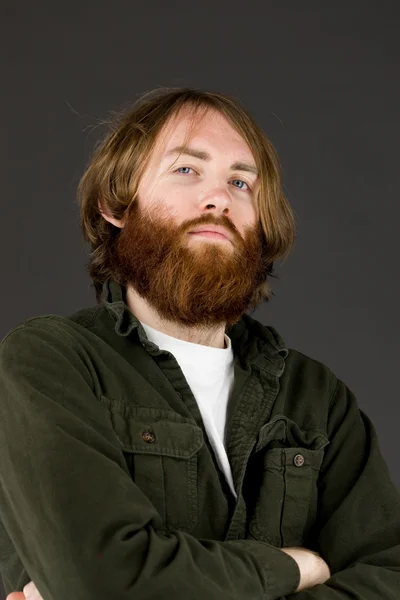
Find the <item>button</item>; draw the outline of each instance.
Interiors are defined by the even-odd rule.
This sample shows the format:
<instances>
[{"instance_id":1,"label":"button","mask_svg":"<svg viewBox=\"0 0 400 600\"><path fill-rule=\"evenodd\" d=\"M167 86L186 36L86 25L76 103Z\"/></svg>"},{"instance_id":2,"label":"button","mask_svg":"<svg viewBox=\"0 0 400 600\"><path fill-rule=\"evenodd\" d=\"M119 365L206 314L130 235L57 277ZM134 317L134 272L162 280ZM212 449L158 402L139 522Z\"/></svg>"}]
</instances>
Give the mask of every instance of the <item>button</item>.
<instances>
[{"instance_id":1,"label":"button","mask_svg":"<svg viewBox=\"0 0 400 600\"><path fill-rule=\"evenodd\" d=\"M153 432L149 431L146 431L142 433L142 439L147 443L151 443L155 442L156 438L155 434Z\"/></svg>"},{"instance_id":2,"label":"button","mask_svg":"<svg viewBox=\"0 0 400 600\"><path fill-rule=\"evenodd\" d=\"M294 457L293 461L295 466L300 467L304 465L305 460L303 456L304 455L298 454Z\"/></svg>"}]
</instances>

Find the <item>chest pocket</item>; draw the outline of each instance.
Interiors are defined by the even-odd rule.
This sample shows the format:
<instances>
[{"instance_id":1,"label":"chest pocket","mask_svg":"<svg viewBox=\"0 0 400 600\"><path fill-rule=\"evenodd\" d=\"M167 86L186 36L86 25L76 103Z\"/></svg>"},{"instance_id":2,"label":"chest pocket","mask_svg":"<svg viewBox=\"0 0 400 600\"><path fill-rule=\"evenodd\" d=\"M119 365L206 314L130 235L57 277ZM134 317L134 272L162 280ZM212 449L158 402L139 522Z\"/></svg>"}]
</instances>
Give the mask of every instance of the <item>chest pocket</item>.
<instances>
[{"instance_id":1,"label":"chest pocket","mask_svg":"<svg viewBox=\"0 0 400 600\"><path fill-rule=\"evenodd\" d=\"M108 404L113 427L121 445L133 480L154 506L159 514L165 529L181 529L190 532L195 526L198 520L198 453L204 442L202 430L191 420L181 416L174 412L144 407L123 407Z\"/></svg>"},{"instance_id":2,"label":"chest pocket","mask_svg":"<svg viewBox=\"0 0 400 600\"><path fill-rule=\"evenodd\" d=\"M272 544L279 547L301 546L305 543L308 533L316 518L318 497L317 481L324 454L324 448L330 441L321 431L303 430L294 422L283 415L277 415L274 419L261 428L256 446L249 460L244 487L244 492L249 514L249 536Z\"/></svg>"}]
</instances>

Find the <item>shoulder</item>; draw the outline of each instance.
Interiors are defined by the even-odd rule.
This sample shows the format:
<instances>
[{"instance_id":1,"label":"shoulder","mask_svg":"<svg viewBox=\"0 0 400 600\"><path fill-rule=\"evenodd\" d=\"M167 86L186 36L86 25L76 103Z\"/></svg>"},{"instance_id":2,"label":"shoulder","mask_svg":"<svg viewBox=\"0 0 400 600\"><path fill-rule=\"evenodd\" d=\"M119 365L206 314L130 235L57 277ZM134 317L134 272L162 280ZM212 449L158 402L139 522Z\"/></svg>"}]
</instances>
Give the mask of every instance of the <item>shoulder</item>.
<instances>
[{"instance_id":1,"label":"shoulder","mask_svg":"<svg viewBox=\"0 0 400 600\"><path fill-rule=\"evenodd\" d=\"M93 311L90 309L85 309L69 317L53 314L49 314L31 317L19 323L6 333L6 334L0 342L0 352L3 357L8 354L18 353L18 355L26 357L29 353L36 352L41 348L46 348L48 352L51 352L51 348L76 347L81 345L80 341L85 339L85 322L93 318Z\"/></svg>"},{"instance_id":2,"label":"shoulder","mask_svg":"<svg viewBox=\"0 0 400 600\"><path fill-rule=\"evenodd\" d=\"M320 385L327 386L332 394L337 386L338 379L330 367L325 363L295 348L289 346L285 343L284 339L274 326L262 324L258 321L259 330L262 329L266 338L285 359L285 368L283 373L283 377L294 379L309 385L318 381Z\"/></svg>"},{"instance_id":3,"label":"shoulder","mask_svg":"<svg viewBox=\"0 0 400 600\"><path fill-rule=\"evenodd\" d=\"M84 384L86 389L92 389L94 385L94 378L91 358L85 347L85 337L79 325L62 316L50 314L30 318L22 322L8 332L0 344L0 387L2 391L8 390L10 394L16 390L29 390L27 397L35 390L52 389L56 387L58 391Z\"/></svg>"},{"instance_id":4,"label":"shoulder","mask_svg":"<svg viewBox=\"0 0 400 600\"><path fill-rule=\"evenodd\" d=\"M328 388L330 395L333 394L338 382L338 378L329 366L322 361L308 355L295 348L288 348L288 353L285 361L286 365L285 371L287 376L297 378L305 382L312 383L321 387Z\"/></svg>"}]
</instances>

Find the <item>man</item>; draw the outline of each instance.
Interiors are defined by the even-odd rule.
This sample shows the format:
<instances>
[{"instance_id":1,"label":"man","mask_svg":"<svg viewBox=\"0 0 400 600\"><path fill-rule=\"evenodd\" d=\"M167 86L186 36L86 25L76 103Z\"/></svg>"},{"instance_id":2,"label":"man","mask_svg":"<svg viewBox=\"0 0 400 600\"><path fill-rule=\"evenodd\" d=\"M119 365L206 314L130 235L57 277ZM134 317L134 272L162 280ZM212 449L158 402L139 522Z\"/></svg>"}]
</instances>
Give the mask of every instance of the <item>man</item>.
<instances>
[{"instance_id":1,"label":"man","mask_svg":"<svg viewBox=\"0 0 400 600\"><path fill-rule=\"evenodd\" d=\"M67 318L50 315L27 320L5 336L0 349L1 431L0 505L2 570L7 592L24 588L27 597L57 600L131 599L154 598L237 600L290 598L324 600L394 600L400 593L400 502L377 443L374 426L359 409L353 394L326 366L288 348L275 330L256 321L244 312L270 297L269 281L274 261L289 253L295 237L293 215L281 189L279 162L271 145L244 109L229 96L185 89L163 90L143 98L115 127L98 148L78 187L83 231L92 248L89 272L95 287L98 305ZM7 600L20 600L24 595L16 590Z\"/></svg>"}]
</instances>

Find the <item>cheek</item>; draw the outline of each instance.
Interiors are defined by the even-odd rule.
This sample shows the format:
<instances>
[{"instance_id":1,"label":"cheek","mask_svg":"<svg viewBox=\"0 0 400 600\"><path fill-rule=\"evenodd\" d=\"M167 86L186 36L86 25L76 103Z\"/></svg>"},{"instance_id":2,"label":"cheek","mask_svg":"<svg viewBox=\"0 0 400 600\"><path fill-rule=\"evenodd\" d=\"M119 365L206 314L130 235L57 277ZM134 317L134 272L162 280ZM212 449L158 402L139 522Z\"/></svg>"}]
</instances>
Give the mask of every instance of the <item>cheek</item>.
<instances>
[{"instance_id":1,"label":"cheek","mask_svg":"<svg viewBox=\"0 0 400 600\"><path fill-rule=\"evenodd\" d=\"M155 191L154 198L154 206L156 207L163 208L168 214L173 215L182 219L187 218L191 215L196 204L196 198L193 191L189 191L189 189L179 188L171 188L171 186L165 185L161 182Z\"/></svg>"},{"instance_id":2,"label":"cheek","mask_svg":"<svg viewBox=\"0 0 400 600\"><path fill-rule=\"evenodd\" d=\"M242 206L239 217L241 226L242 229L249 228L253 228L256 226L258 219L258 209L255 203L251 203Z\"/></svg>"},{"instance_id":3,"label":"cheek","mask_svg":"<svg viewBox=\"0 0 400 600\"><path fill-rule=\"evenodd\" d=\"M151 200L149 208L152 213L157 217L173 218L176 223L180 223L184 220L194 218L193 212L190 201L182 194L175 192L163 192L159 189Z\"/></svg>"}]
</instances>

